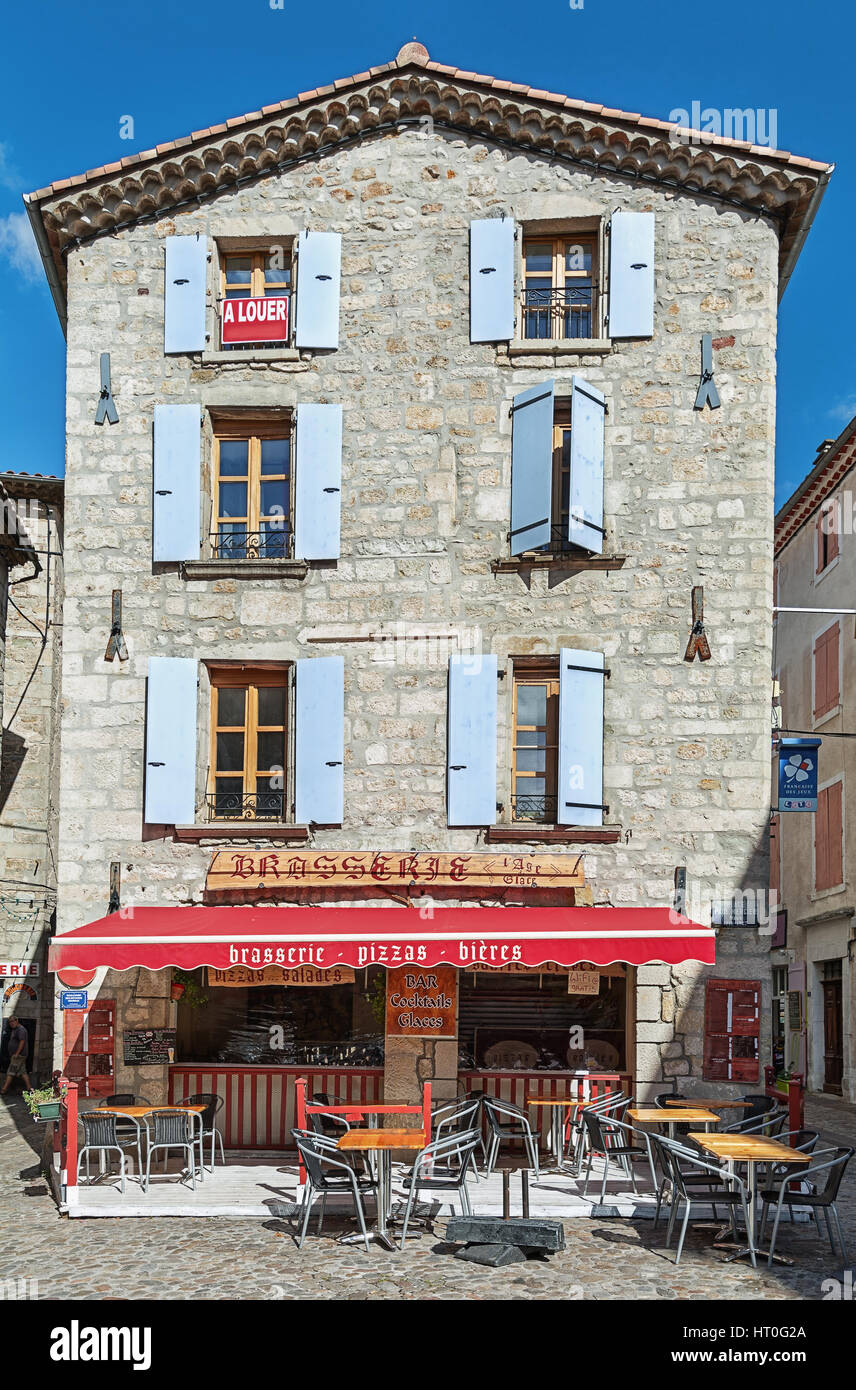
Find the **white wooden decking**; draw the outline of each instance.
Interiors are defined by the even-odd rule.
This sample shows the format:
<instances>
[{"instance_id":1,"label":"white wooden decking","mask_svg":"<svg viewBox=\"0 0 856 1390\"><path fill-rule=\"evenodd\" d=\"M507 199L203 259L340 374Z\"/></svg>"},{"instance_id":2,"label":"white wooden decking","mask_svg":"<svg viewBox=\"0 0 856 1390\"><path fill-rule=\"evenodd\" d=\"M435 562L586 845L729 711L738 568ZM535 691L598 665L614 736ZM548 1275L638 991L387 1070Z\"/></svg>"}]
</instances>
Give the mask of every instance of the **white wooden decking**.
<instances>
[{"instance_id":1,"label":"white wooden decking","mask_svg":"<svg viewBox=\"0 0 856 1390\"><path fill-rule=\"evenodd\" d=\"M178 1161L165 1176L159 1168L152 1176L149 1192L143 1192L135 1176L128 1176L124 1196L115 1172L88 1185L85 1180L71 1192L67 1210L70 1218L125 1217L209 1217L286 1218L292 1216L300 1198L297 1164L289 1156L257 1155L236 1152L227 1154L227 1165L218 1164L193 1191L189 1181L178 1182ZM589 1185L589 1201L581 1198L582 1183L569 1175L546 1173L536 1182L530 1179L530 1215L565 1219L590 1215L594 1208L601 1215L653 1217L654 1203L641 1171L636 1175L641 1194L634 1197L630 1185L613 1166L604 1208L597 1206L603 1167L595 1166ZM484 1215L502 1215L502 1179L497 1171L488 1179L470 1180L468 1184L473 1211ZM511 1174L511 1215L521 1215L521 1182L518 1174ZM408 1169L396 1163L393 1167L393 1205L403 1191L397 1181ZM349 1201L330 1198L327 1209L332 1217L338 1207L344 1212L353 1209ZM367 1207L371 1219L373 1210L371 1198Z\"/></svg>"}]
</instances>

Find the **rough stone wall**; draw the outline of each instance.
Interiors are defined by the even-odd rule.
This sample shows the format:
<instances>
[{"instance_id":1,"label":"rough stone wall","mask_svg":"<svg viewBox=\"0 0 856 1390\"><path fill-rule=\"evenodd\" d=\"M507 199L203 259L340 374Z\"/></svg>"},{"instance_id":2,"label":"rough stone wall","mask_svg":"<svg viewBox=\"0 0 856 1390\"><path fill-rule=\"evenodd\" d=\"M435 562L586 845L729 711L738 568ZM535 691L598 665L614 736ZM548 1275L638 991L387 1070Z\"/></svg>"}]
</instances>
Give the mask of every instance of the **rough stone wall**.
<instances>
[{"instance_id":1,"label":"rough stone wall","mask_svg":"<svg viewBox=\"0 0 856 1390\"><path fill-rule=\"evenodd\" d=\"M499 655L557 651L562 644L604 649L612 673L605 696L605 797L621 841L587 849L586 871L596 904L668 904L675 865L684 864L701 914L715 893L767 882L769 703L771 568L777 240L769 221L677 191L552 165L550 160L442 135L404 131L335 152L175 216L106 236L69 253L67 584L60 851L61 931L104 913L110 859L122 861L124 903L199 902L210 849L142 835L145 664L152 654L282 660L341 651L346 669L345 825L315 833L317 848L475 849L481 834L445 826L446 661L416 669L381 662L367 641L313 642L333 627L356 636L396 623L462 627ZM306 580L192 580L151 562L151 432L156 402L193 402L211 406L342 402L345 425L341 560L310 566ZM515 357L468 337L468 223L502 209L517 219L607 217L617 206L656 212L656 336L599 353ZM163 355L163 239L172 232L286 238L304 225L343 233L341 348L268 361ZM507 554L513 393L551 377L563 395L578 370L606 394L605 553L627 557L610 572L493 574L489 562ZM699 968L689 965L671 973L657 966L640 969L638 1075L699 1076L701 1051ZM766 956L766 937L720 932L718 974L758 977ZM700 337L704 331L736 340L715 353L721 410L695 413ZM712 661L685 665L692 585L702 583ZM103 659L113 586L122 586L129 662L107 666ZM99 351L109 349L119 425L94 429ZM500 730L500 800L507 754L507 728Z\"/></svg>"},{"instance_id":2,"label":"rough stone wall","mask_svg":"<svg viewBox=\"0 0 856 1390\"><path fill-rule=\"evenodd\" d=\"M53 1061L54 995L53 977L47 973L47 943L56 906L56 852L58 809L58 756L61 644L62 570L58 555L40 554L41 572L33 579L29 565L12 570L5 625L6 638L2 754L0 769L0 957L14 961L27 960L38 964L40 974L27 982L36 999L25 989L3 1000L4 1018L16 1009L22 1017L37 1019L33 1069L36 1076L49 1079ZM18 513L36 550L61 550L61 509L28 493L27 481L6 481L11 497L24 503Z\"/></svg>"}]
</instances>

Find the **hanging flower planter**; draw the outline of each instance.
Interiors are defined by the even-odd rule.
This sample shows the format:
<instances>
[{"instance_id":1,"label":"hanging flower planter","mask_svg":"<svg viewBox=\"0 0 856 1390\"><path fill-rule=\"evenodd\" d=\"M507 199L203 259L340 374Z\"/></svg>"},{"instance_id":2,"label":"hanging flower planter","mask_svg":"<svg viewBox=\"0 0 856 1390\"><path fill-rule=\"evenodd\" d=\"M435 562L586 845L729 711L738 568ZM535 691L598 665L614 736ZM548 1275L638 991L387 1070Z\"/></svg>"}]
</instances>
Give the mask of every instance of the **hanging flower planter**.
<instances>
[{"instance_id":1,"label":"hanging flower planter","mask_svg":"<svg viewBox=\"0 0 856 1390\"><path fill-rule=\"evenodd\" d=\"M185 992L186 986L180 982L174 982L171 987L171 999L176 1002L180 1001Z\"/></svg>"}]
</instances>

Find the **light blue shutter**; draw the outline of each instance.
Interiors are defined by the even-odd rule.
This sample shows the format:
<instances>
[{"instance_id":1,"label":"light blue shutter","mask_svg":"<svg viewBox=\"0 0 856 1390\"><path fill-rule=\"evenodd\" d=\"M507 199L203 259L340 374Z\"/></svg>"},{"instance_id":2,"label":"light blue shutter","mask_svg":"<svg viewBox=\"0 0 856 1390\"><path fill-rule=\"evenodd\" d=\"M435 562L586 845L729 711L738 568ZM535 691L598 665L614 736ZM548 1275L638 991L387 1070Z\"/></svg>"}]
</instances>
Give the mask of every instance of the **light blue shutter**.
<instances>
[{"instance_id":1,"label":"light blue shutter","mask_svg":"<svg viewBox=\"0 0 856 1390\"><path fill-rule=\"evenodd\" d=\"M449 665L448 722L448 825L453 826L492 826L496 819L497 709L497 656L486 655L452 655Z\"/></svg>"},{"instance_id":2,"label":"light blue shutter","mask_svg":"<svg viewBox=\"0 0 856 1390\"><path fill-rule=\"evenodd\" d=\"M146 717L145 820L147 824L190 824L194 822L195 806L197 743L197 692L198 674L196 660L189 658L153 657L149 658Z\"/></svg>"},{"instance_id":3,"label":"light blue shutter","mask_svg":"<svg viewBox=\"0 0 856 1390\"><path fill-rule=\"evenodd\" d=\"M298 265L295 339L297 347L333 349L339 346L339 312L341 257L341 236L337 233L305 231L300 233L298 241Z\"/></svg>"},{"instance_id":4,"label":"light blue shutter","mask_svg":"<svg viewBox=\"0 0 856 1390\"><path fill-rule=\"evenodd\" d=\"M602 826L603 818L604 657L602 652L566 648L560 651L558 790L557 823L581 826Z\"/></svg>"},{"instance_id":5,"label":"light blue shutter","mask_svg":"<svg viewBox=\"0 0 856 1390\"><path fill-rule=\"evenodd\" d=\"M201 410L197 404L156 405L154 417L153 514L153 561L170 562L198 559L200 552L201 476Z\"/></svg>"},{"instance_id":6,"label":"light blue shutter","mask_svg":"<svg viewBox=\"0 0 856 1390\"><path fill-rule=\"evenodd\" d=\"M339 656L298 660L296 664L295 775L295 816L298 824L342 825L344 798L344 659Z\"/></svg>"},{"instance_id":7,"label":"light blue shutter","mask_svg":"<svg viewBox=\"0 0 856 1390\"><path fill-rule=\"evenodd\" d=\"M208 239L201 234L168 237L165 242L164 339L164 353L184 353L200 351L205 347L206 292L208 249Z\"/></svg>"},{"instance_id":8,"label":"light blue shutter","mask_svg":"<svg viewBox=\"0 0 856 1390\"><path fill-rule=\"evenodd\" d=\"M655 213L615 211L610 219L610 269L608 331L610 338L646 338L654 336L654 241Z\"/></svg>"},{"instance_id":9,"label":"light blue shutter","mask_svg":"<svg viewBox=\"0 0 856 1390\"><path fill-rule=\"evenodd\" d=\"M509 340L514 336L515 313L514 296L514 221L509 218L491 218L472 221L470 227L470 342L491 342Z\"/></svg>"},{"instance_id":10,"label":"light blue shutter","mask_svg":"<svg viewBox=\"0 0 856 1390\"><path fill-rule=\"evenodd\" d=\"M297 421L295 445L295 558L317 560L338 558L340 554L342 459L342 406L334 404L300 404L297 408Z\"/></svg>"},{"instance_id":11,"label":"light blue shutter","mask_svg":"<svg viewBox=\"0 0 856 1390\"><path fill-rule=\"evenodd\" d=\"M603 500L605 397L580 376L575 375L572 380L569 521L568 541L597 554L603 553Z\"/></svg>"},{"instance_id":12,"label":"light blue shutter","mask_svg":"<svg viewBox=\"0 0 856 1390\"><path fill-rule=\"evenodd\" d=\"M547 381L515 396L513 402L511 508L511 554L516 555L549 543L551 538L551 523L553 475L554 382Z\"/></svg>"}]
</instances>

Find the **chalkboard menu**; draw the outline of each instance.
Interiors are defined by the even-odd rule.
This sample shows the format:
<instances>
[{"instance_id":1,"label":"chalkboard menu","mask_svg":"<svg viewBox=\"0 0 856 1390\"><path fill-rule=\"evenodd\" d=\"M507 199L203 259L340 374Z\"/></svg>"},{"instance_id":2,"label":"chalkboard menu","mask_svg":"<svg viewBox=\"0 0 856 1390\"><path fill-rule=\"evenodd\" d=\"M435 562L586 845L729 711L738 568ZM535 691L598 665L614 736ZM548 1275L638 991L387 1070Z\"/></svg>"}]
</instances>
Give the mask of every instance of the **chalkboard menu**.
<instances>
[{"instance_id":1,"label":"chalkboard menu","mask_svg":"<svg viewBox=\"0 0 856 1390\"><path fill-rule=\"evenodd\" d=\"M124 1065L166 1064L175 1061L175 1050L176 1030L168 1028L155 1028L153 1029L125 1030L123 1035L124 1043Z\"/></svg>"}]
</instances>

